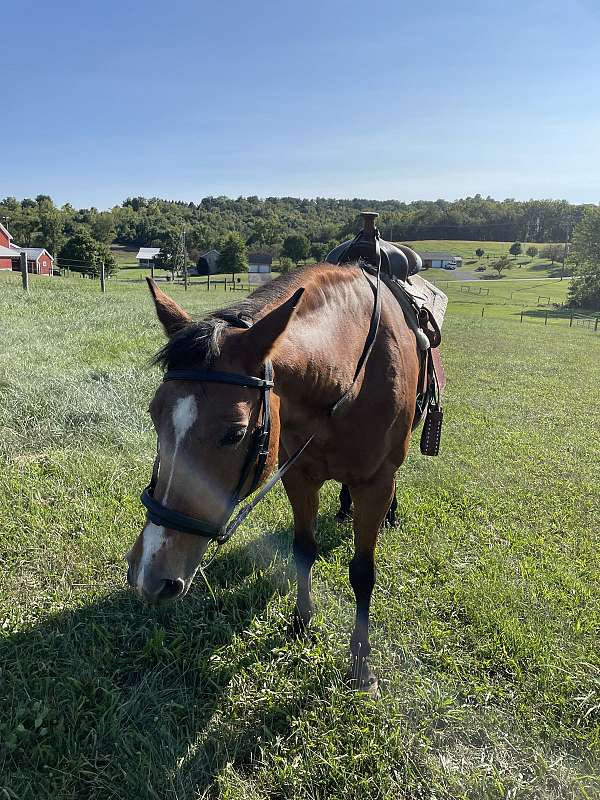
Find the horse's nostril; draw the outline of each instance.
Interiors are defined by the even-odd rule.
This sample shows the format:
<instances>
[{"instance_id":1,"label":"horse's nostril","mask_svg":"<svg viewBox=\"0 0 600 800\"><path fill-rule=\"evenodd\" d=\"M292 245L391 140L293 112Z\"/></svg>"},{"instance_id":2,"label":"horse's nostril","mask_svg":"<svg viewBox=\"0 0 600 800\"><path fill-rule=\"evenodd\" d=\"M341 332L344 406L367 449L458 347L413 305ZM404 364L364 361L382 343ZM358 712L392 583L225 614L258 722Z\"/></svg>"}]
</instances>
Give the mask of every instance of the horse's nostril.
<instances>
[{"instance_id":1,"label":"horse's nostril","mask_svg":"<svg viewBox=\"0 0 600 800\"><path fill-rule=\"evenodd\" d=\"M183 593L185 586L183 579L177 579L173 580L169 579L163 579L163 585L157 597L157 600L161 601L174 599Z\"/></svg>"}]
</instances>

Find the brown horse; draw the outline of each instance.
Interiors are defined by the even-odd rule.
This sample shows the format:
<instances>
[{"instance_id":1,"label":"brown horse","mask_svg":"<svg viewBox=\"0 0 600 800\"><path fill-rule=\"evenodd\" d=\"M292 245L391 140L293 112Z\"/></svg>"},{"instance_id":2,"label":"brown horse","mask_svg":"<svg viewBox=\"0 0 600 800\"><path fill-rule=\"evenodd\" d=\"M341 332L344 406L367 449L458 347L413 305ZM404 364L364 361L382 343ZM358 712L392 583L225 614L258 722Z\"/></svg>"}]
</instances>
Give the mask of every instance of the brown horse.
<instances>
[{"instance_id":1,"label":"brown horse","mask_svg":"<svg viewBox=\"0 0 600 800\"><path fill-rule=\"evenodd\" d=\"M374 554L378 532L395 493L395 473L408 454L420 367L415 338L387 285L381 284L381 320L370 358L353 386L354 371L363 351L373 308L373 286L359 266L322 264L303 268L270 282L239 303L194 323L186 312L149 281L157 313L169 339L155 360L168 370L199 368L255 376L263 375L267 358L273 363L272 433L268 458L260 480L264 482L279 458L284 459L314 434L314 439L282 480L294 514L293 552L297 571L297 596L293 622L295 631L304 632L312 617L311 574L317 551L315 532L320 487L330 478L347 485L352 497L355 552L348 571L356 599L356 620L350 643L354 686L376 694L377 680L369 666L369 605L375 581ZM261 423L259 392L247 386L174 380L161 384L149 408L160 442L161 466L154 496L175 511L219 525L228 512L228 502L241 476L253 432ZM210 541L206 538L177 531L148 521L128 555L128 580L141 596L152 603L164 602L186 594ZM350 386L350 395L334 416L327 412ZM252 326L245 329L229 324L235 316L250 321Z\"/></svg>"}]
</instances>

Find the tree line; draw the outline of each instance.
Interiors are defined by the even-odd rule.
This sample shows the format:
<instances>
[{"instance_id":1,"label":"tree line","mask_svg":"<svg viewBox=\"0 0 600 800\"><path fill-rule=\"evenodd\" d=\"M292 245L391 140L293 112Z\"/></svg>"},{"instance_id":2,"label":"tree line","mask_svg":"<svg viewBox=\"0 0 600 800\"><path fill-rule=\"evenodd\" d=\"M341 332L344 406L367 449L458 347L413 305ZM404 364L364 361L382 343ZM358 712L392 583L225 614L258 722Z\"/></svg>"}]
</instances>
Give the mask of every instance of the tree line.
<instances>
[{"instance_id":1,"label":"tree line","mask_svg":"<svg viewBox=\"0 0 600 800\"><path fill-rule=\"evenodd\" d=\"M582 219L586 206L574 205L562 200L499 201L477 195L451 202L442 200L405 203L393 200L377 201L362 198L349 200L259 197L205 197L197 203L138 197L128 198L123 203L108 210L76 209L69 204L57 207L48 195L39 195L34 199L19 200L9 197L0 202L0 219L7 216L10 229L18 243L24 246L45 246L54 254L59 253L65 241L83 229L96 241L106 244L116 243L127 246L161 246L185 224L188 249L201 251L216 247L228 233L238 233L250 247L266 249L278 256L285 238L291 235L303 235L311 244L338 241L356 232L360 211L366 208L379 212L379 225L383 238L390 240L447 239L453 240L561 242L566 240L575 225Z\"/></svg>"},{"instance_id":2,"label":"tree line","mask_svg":"<svg viewBox=\"0 0 600 800\"><path fill-rule=\"evenodd\" d=\"M0 219L9 229L19 245L44 247L71 269L95 273L103 260L108 273L117 266L108 246L115 243L125 246L154 246L169 251L185 226L187 257L195 262L201 253L212 248L235 251L241 239L246 249L266 251L282 260L283 267L310 257L319 260L338 242L355 234L360 226L360 211L368 208L380 213L378 224L384 238L392 241L432 239L556 243L573 238L573 248L588 276L586 286L594 283L589 277L592 261L598 257L595 241L599 241L596 221L600 211L597 206L571 204L563 200L500 201L478 195L450 202L445 200L404 202L389 200L271 197L205 197L197 203L131 196L112 209L76 208L68 203L57 207L49 195L40 194L35 199L7 197L0 202ZM573 302L582 302L574 294ZM583 284L576 279L573 286Z\"/></svg>"}]
</instances>

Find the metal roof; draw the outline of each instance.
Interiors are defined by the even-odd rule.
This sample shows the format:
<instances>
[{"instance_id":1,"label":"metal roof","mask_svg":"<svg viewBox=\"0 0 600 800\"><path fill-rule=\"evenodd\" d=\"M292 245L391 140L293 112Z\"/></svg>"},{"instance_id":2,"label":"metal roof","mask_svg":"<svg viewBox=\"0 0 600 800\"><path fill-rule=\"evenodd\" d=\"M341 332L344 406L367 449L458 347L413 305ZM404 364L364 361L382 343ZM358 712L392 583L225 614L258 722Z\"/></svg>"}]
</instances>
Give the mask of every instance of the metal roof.
<instances>
[{"instance_id":1,"label":"metal roof","mask_svg":"<svg viewBox=\"0 0 600 800\"><path fill-rule=\"evenodd\" d=\"M37 260L42 254L46 253L51 259L53 257L43 248L21 248L26 252L29 259Z\"/></svg>"},{"instance_id":2,"label":"metal roof","mask_svg":"<svg viewBox=\"0 0 600 800\"><path fill-rule=\"evenodd\" d=\"M150 260L156 257L159 253L161 248L155 247L141 247L136 255L136 259Z\"/></svg>"},{"instance_id":3,"label":"metal roof","mask_svg":"<svg viewBox=\"0 0 600 800\"><path fill-rule=\"evenodd\" d=\"M273 258L271 254L267 252L256 251L248 254L248 259L249 263L254 264L266 264L271 265Z\"/></svg>"},{"instance_id":4,"label":"metal roof","mask_svg":"<svg viewBox=\"0 0 600 800\"><path fill-rule=\"evenodd\" d=\"M45 248L19 248L12 245L10 248L0 247L0 257L5 258L9 257L12 258L19 258L21 252L26 252L28 260L37 260L44 252L50 259L54 259Z\"/></svg>"}]
</instances>

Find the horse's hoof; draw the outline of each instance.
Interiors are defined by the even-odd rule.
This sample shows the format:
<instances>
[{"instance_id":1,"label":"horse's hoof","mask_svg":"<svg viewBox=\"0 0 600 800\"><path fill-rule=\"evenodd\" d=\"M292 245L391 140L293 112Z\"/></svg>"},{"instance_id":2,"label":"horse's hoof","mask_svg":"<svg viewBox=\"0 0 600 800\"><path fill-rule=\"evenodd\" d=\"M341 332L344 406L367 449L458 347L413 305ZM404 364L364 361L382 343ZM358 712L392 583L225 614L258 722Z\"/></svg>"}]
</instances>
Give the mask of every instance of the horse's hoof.
<instances>
[{"instance_id":1,"label":"horse's hoof","mask_svg":"<svg viewBox=\"0 0 600 800\"><path fill-rule=\"evenodd\" d=\"M379 682L376 676L372 675L366 683L361 683L357 690L357 691L374 700L379 700L381 697L381 692L379 686Z\"/></svg>"},{"instance_id":2,"label":"horse's hoof","mask_svg":"<svg viewBox=\"0 0 600 800\"><path fill-rule=\"evenodd\" d=\"M380 699L381 695L378 678L368 667L362 669L362 673L359 677L355 670L351 670L346 677L346 681L351 689L356 692L375 700Z\"/></svg>"},{"instance_id":3,"label":"horse's hoof","mask_svg":"<svg viewBox=\"0 0 600 800\"><path fill-rule=\"evenodd\" d=\"M287 634L289 639L310 639L310 621L305 621L298 612L295 612L288 626Z\"/></svg>"},{"instance_id":4,"label":"horse's hoof","mask_svg":"<svg viewBox=\"0 0 600 800\"><path fill-rule=\"evenodd\" d=\"M335 522L342 524L349 522L351 522L353 518L351 512L346 512L340 509L335 516Z\"/></svg>"}]
</instances>

